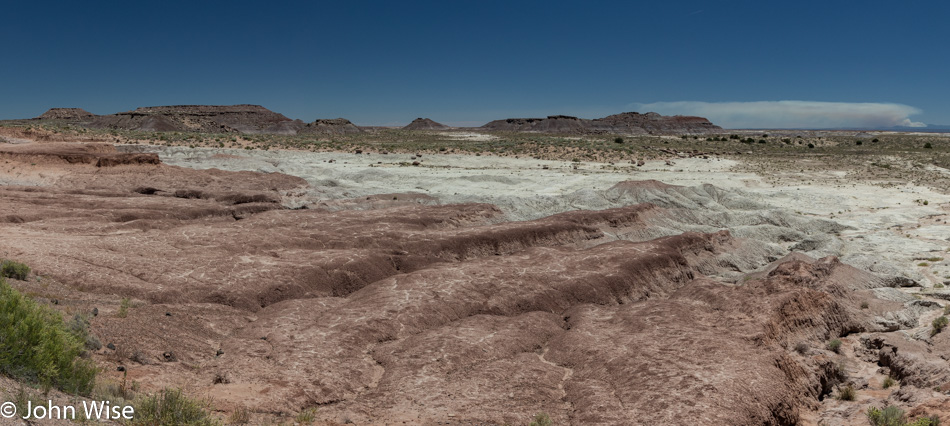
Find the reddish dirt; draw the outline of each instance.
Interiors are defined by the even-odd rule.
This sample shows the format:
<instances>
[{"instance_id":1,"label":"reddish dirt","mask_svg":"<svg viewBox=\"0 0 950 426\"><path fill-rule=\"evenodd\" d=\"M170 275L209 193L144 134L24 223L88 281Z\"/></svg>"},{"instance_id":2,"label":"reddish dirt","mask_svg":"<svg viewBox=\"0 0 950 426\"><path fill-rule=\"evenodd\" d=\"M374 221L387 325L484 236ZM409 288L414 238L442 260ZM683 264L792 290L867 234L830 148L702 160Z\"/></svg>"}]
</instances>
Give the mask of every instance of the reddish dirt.
<instances>
[{"instance_id":1,"label":"reddish dirt","mask_svg":"<svg viewBox=\"0 0 950 426\"><path fill-rule=\"evenodd\" d=\"M727 232L687 233L637 243L610 237L650 227L668 212L648 203L600 211L574 211L527 222L504 222L502 212L493 205L420 203L406 194L389 194L328 204L326 209L286 209L307 183L288 175L187 169L165 165L146 154L119 154L109 144L0 144L0 210L1 256L29 263L37 276L14 285L68 312L100 312L91 322L94 334L117 349L102 349L93 356L111 377L119 364L147 391L175 385L194 395L210 397L222 413L247 406L262 423L316 406L318 420L364 424L525 424L537 413L548 413L557 424L799 424L846 378L838 367L841 356L822 348L828 339L864 332L885 336L868 340L863 357L876 357L905 381L908 388L947 385L947 364L919 359L923 344L908 344L884 332L871 318L895 303L875 299L873 309L861 309L878 279L829 257L817 261L798 254L781 259L740 284L716 280L736 255L761 260L765 255ZM617 191L673 188L656 181L624 184ZM918 398L919 410L947 411L932 394ZM116 315L123 296L133 301L126 317ZM794 349L800 342L814 348L804 354ZM937 347L950 346L945 336L938 336Z\"/></svg>"}]
</instances>

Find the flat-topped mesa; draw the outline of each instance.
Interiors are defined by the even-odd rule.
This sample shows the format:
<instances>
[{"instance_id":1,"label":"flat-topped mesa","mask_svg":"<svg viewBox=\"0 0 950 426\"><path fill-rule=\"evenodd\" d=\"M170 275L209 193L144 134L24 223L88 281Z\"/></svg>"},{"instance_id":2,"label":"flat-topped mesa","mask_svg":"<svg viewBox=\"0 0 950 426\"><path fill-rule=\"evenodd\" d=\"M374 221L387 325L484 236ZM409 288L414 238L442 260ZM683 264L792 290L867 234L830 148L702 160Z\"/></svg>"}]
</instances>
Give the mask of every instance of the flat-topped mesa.
<instances>
[{"instance_id":1,"label":"flat-topped mesa","mask_svg":"<svg viewBox=\"0 0 950 426\"><path fill-rule=\"evenodd\" d=\"M184 105L141 107L134 110L99 117L91 123L90 127L148 131L171 131L221 133L235 132L252 133L296 134L297 129L305 125L302 121L289 119L285 116L258 105L243 104L226 106L196 105Z\"/></svg>"},{"instance_id":2,"label":"flat-topped mesa","mask_svg":"<svg viewBox=\"0 0 950 426\"><path fill-rule=\"evenodd\" d=\"M334 119L317 119L313 122L305 125L298 130L298 134L342 134L359 133L363 130L348 120L343 118L338 118Z\"/></svg>"},{"instance_id":3,"label":"flat-topped mesa","mask_svg":"<svg viewBox=\"0 0 950 426\"><path fill-rule=\"evenodd\" d=\"M591 120L593 127L608 130L614 130L619 133L644 131L651 134L660 133L703 133L721 131L722 128L713 124L706 118L694 116L664 116L654 112L650 112L643 114L636 112L625 112L598 119Z\"/></svg>"},{"instance_id":4,"label":"flat-topped mesa","mask_svg":"<svg viewBox=\"0 0 950 426\"><path fill-rule=\"evenodd\" d=\"M50 108L49 110L34 119L41 120L79 120L92 119L98 116L81 108Z\"/></svg>"},{"instance_id":5,"label":"flat-topped mesa","mask_svg":"<svg viewBox=\"0 0 950 426\"><path fill-rule=\"evenodd\" d=\"M485 124L482 128L490 130L509 131L520 131L550 133L590 133L588 120L576 117L563 115L553 115L546 118L512 118L500 120L496 120Z\"/></svg>"},{"instance_id":6,"label":"flat-topped mesa","mask_svg":"<svg viewBox=\"0 0 950 426\"><path fill-rule=\"evenodd\" d=\"M449 127L442 124L434 121L428 118L417 118L407 125L402 128L405 130L435 130L448 129Z\"/></svg>"},{"instance_id":7,"label":"flat-topped mesa","mask_svg":"<svg viewBox=\"0 0 950 426\"><path fill-rule=\"evenodd\" d=\"M594 134L669 134L718 132L722 129L703 117L679 116L665 116L652 112L642 114L635 112L626 112L592 120L563 115L553 115L546 118L512 118L492 121L481 127L488 130L509 131L522 131L548 133Z\"/></svg>"}]
</instances>

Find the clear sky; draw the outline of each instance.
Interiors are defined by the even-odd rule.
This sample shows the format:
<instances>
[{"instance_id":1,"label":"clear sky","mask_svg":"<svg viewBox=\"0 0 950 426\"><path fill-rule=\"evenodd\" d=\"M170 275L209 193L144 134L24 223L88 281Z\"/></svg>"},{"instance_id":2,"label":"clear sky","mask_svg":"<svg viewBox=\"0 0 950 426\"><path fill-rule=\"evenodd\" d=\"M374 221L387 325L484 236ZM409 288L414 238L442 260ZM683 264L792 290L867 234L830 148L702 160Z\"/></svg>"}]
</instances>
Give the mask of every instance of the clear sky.
<instances>
[{"instance_id":1,"label":"clear sky","mask_svg":"<svg viewBox=\"0 0 950 426\"><path fill-rule=\"evenodd\" d=\"M289 2L127 1L4 2L0 31L3 46L0 73L0 118L35 117L51 107L80 107L101 115L147 106L178 104L259 104L295 119L344 117L363 125L397 125L421 116L455 125L479 125L497 118L567 114L590 118L631 110L703 115L729 127L832 127L838 125L950 124L950 3L942 1L656 1L652 2L382 1Z\"/></svg>"}]
</instances>

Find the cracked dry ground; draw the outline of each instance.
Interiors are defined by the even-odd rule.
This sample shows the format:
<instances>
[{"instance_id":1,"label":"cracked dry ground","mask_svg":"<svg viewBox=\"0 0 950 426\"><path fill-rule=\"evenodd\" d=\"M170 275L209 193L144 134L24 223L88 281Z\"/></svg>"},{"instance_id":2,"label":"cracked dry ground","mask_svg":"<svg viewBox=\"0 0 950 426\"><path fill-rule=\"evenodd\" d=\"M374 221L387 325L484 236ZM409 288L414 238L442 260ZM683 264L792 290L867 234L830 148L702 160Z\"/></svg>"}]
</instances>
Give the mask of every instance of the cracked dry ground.
<instances>
[{"instance_id":1,"label":"cracked dry ground","mask_svg":"<svg viewBox=\"0 0 950 426\"><path fill-rule=\"evenodd\" d=\"M210 399L223 414L244 406L259 420L316 407L319 421L365 424L524 424L537 413L547 413L558 424L797 424L817 412L838 383L847 380L840 355L821 349L829 338L865 333L860 356L894 369L908 385L941 386L949 377L946 364L910 356L928 350L900 342L876 316L905 308L903 304L874 296L882 280L830 258L816 260L794 254L776 260L759 243L731 236L729 232L689 233L644 241L617 239L668 220L670 211L645 203L601 211L574 211L526 222L505 222L501 211L488 204L428 205L400 202L364 211L356 199L346 211L282 209L281 200L296 196L307 183L287 175L192 170L163 165L151 154L118 154L105 145L50 145L7 147L0 151L0 172L12 185L0 186L0 257L19 259L32 265L40 279L12 284L68 312L98 311L91 328L101 341L116 346L93 355L109 376L120 363L146 391L172 385ZM766 267L738 284L717 278L736 268L736 258ZM134 301L125 318L114 315L123 296ZM921 395L919 404L945 404L945 398ZM931 344L948 349L950 340L939 334ZM793 348L802 341L814 348L803 354Z\"/></svg>"}]
</instances>

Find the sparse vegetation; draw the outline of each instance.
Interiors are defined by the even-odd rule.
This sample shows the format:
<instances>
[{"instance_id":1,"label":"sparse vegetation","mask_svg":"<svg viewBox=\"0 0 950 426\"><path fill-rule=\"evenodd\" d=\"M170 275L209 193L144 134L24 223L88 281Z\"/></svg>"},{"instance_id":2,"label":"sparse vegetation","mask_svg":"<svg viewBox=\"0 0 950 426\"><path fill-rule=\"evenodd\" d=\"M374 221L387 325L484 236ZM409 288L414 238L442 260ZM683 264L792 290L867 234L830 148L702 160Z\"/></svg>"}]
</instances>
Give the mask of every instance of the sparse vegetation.
<instances>
[{"instance_id":1,"label":"sparse vegetation","mask_svg":"<svg viewBox=\"0 0 950 426\"><path fill-rule=\"evenodd\" d=\"M9 260L2 260L0 263L0 273L3 277L20 280L26 280L31 270L31 268L25 264Z\"/></svg>"},{"instance_id":2,"label":"sparse vegetation","mask_svg":"<svg viewBox=\"0 0 950 426\"><path fill-rule=\"evenodd\" d=\"M940 422L939 417L935 415L927 417L922 417L912 422L907 421L905 411L895 406L888 406L883 409L875 407L871 407L867 410L866 414L870 422L874 426L939 426Z\"/></svg>"},{"instance_id":3,"label":"sparse vegetation","mask_svg":"<svg viewBox=\"0 0 950 426\"><path fill-rule=\"evenodd\" d=\"M854 401L856 397L856 392L854 388L851 384L846 385L848 386L840 387L838 391L837 399L844 401Z\"/></svg>"},{"instance_id":4,"label":"sparse vegetation","mask_svg":"<svg viewBox=\"0 0 950 426\"><path fill-rule=\"evenodd\" d=\"M807 343L803 342L800 342L795 345L795 351L803 355L807 354L809 350L809 347Z\"/></svg>"},{"instance_id":5,"label":"sparse vegetation","mask_svg":"<svg viewBox=\"0 0 950 426\"><path fill-rule=\"evenodd\" d=\"M895 380L889 376L884 379L882 383L882 387L883 389L887 389L895 385Z\"/></svg>"},{"instance_id":6,"label":"sparse vegetation","mask_svg":"<svg viewBox=\"0 0 950 426\"><path fill-rule=\"evenodd\" d=\"M0 277L0 323L0 373L46 387L54 387L68 393L84 395L88 395L93 389L97 369L91 360L81 358L86 344L85 337L71 330L64 322L59 312L38 304L11 287Z\"/></svg>"},{"instance_id":7,"label":"sparse vegetation","mask_svg":"<svg viewBox=\"0 0 950 426\"><path fill-rule=\"evenodd\" d=\"M931 323L933 328L931 332L931 337L941 332L950 322L946 316L941 316L937 318Z\"/></svg>"},{"instance_id":8,"label":"sparse vegetation","mask_svg":"<svg viewBox=\"0 0 950 426\"><path fill-rule=\"evenodd\" d=\"M128 298L123 298L120 303L120 307L116 314L116 317L123 318L127 317L129 309L131 306L131 300Z\"/></svg>"},{"instance_id":9,"label":"sparse vegetation","mask_svg":"<svg viewBox=\"0 0 950 426\"><path fill-rule=\"evenodd\" d=\"M830 350L836 353L840 353L840 349L842 344L841 340L837 339L833 339L828 342L827 345L828 350Z\"/></svg>"},{"instance_id":10,"label":"sparse vegetation","mask_svg":"<svg viewBox=\"0 0 950 426\"><path fill-rule=\"evenodd\" d=\"M297 414L295 421L302 424L309 424L315 421L316 417L316 413L317 409L315 408L309 408Z\"/></svg>"},{"instance_id":11,"label":"sparse vegetation","mask_svg":"<svg viewBox=\"0 0 950 426\"><path fill-rule=\"evenodd\" d=\"M248 424L250 421L250 413L248 409L244 407L240 407L235 410L229 415L228 420L228 424L233 425L239 425ZM297 421L301 423L303 422Z\"/></svg>"},{"instance_id":12,"label":"sparse vegetation","mask_svg":"<svg viewBox=\"0 0 950 426\"><path fill-rule=\"evenodd\" d=\"M208 412L209 403L189 398L183 394L181 390L166 388L156 394L142 398L134 404L135 419L130 424L137 425L160 426L184 424L198 426L210 426L219 424Z\"/></svg>"},{"instance_id":13,"label":"sparse vegetation","mask_svg":"<svg viewBox=\"0 0 950 426\"><path fill-rule=\"evenodd\" d=\"M865 301L860 304L861 309L868 309L869 307L869 303L867 301Z\"/></svg>"},{"instance_id":14,"label":"sparse vegetation","mask_svg":"<svg viewBox=\"0 0 950 426\"><path fill-rule=\"evenodd\" d=\"M537 414L536 414L533 420L528 426L552 426L553 422L548 414L542 412Z\"/></svg>"}]
</instances>

